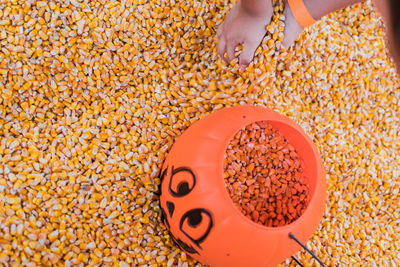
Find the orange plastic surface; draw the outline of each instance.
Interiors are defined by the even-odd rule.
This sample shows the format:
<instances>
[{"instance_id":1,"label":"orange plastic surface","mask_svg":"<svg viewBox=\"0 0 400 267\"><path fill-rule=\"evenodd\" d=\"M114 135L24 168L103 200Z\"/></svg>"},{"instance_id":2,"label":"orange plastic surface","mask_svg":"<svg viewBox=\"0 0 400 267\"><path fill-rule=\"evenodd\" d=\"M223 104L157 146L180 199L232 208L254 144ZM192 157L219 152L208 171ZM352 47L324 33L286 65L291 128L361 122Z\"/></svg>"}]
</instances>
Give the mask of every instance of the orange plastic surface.
<instances>
[{"instance_id":1,"label":"orange plastic surface","mask_svg":"<svg viewBox=\"0 0 400 267\"><path fill-rule=\"evenodd\" d=\"M288 0L288 3L292 12L292 13L299 24L304 28L308 27L314 24L316 21L311 15L305 5L303 1L304 0Z\"/></svg>"},{"instance_id":2,"label":"orange plastic surface","mask_svg":"<svg viewBox=\"0 0 400 267\"><path fill-rule=\"evenodd\" d=\"M294 241L287 236L291 232L304 244L312 235L317 228L323 215L326 198L326 181L324 168L317 149L311 140L295 122L288 118L266 108L251 106L238 106L217 111L193 124L176 140L163 165L161 175L162 181L160 202L165 223L169 229L175 241L191 256L204 264L212 266L241 266L275 266L302 248ZM277 128L296 149L304 161L305 165L304 171L310 187L310 197L309 204L302 216L292 223L282 227L272 228L263 226L255 223L243 215L231 200L223 179L224 155L231 138L243 127L254 122L265 120L273 126Z\"/></svg>"}]
</instances>

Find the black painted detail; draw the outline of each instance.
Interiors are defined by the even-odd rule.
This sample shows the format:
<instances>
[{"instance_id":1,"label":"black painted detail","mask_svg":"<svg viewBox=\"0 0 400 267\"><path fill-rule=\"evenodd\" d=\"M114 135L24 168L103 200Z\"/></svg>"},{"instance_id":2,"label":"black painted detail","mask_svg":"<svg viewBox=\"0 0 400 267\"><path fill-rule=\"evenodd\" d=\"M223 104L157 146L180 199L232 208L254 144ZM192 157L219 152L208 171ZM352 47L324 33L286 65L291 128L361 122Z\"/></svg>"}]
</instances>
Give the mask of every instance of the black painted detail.
<instances>
[{"instance_id":1,"label":"black painted detail","mask_svg":"<svg viewBox=\"0 0 400 267\"><path fill-rule=\"evenodd\" d=\"M180 221L180 225L179 225L181 232L185 234L191 241L201 249L200 243L201 244L207 238L210 232L213 227L213 219L211 214L208 210L201 208L196 208L198 209L193 209L186 212L182 217ZM197 238L193 238L190 234L184 231L183 226L183 225L187 219L187 221L188 227L195 228L201 224L206 217L208 217L208 225L205 231L201 236ZM207 224L207 221L203 222Z\"/></svg>"},{"instance_id":2,"label":"black painted detail","mask_svg":"<svg viewBox=\"0 0 400 267\"><path fill-rule=\"evenodd\" d=\"M178 194L183 196L188 194L190 192L189 185L187 182L181 182L180 184L179 182L178 189Z\"/></svg>"},{"instance_id":3,"label":"black painted detail","mask_svg":"<svg viewBox=\"0 0 400 267\"><path fill-rule=\"evenodd\" d=\"M190 168L186 167L180 167L176 169L175 170L173 165L172 167L171 174L168 188L171 195L175 197L181 197L185 196L191 192L195 186L196 184L196 178L193 171ZM176 188L172 188L173 184L177 184ZM176 181L176 179L182 179L182 181ZM180 175L184 174L184 176L183 177ZM179 176L177 175L180 174Z\"/></svg>"},{"instance_id":4,"label":"black painted detail","mask_svg":"<svg viewBox=\"0 0 400 267\"><path fill-rule=\"evenodd\" d=\"M162 183L167 172L168 168L168 167L163 170L160 170L160 172L158 176L160 179L160 184L158 186L158 192L156 193L159 197L162 193Z\"/></svg>"},{"instance_id":5,"label":"black painted detail","mask_svg":"<svg viewBox=\"0 0 400 267\"><path fill-rule=\"evenodd\" d=\"M201 212L191 212L188 217L188 223L191 227L195 228L196 227L201 223L202 219L202 217Z\"/></svg>"},{"instance_id":6,"label":"black painted detail","mask_svg":"<svg viewBox=\"0 0 400 267\"><path fill-rule=\"evenodd\" d=\"M169 167L165 168L162 172L161 171L159 177L161 181L161 184L167 172L168 168Z\"/></svg>"},{"instance_id":7,"label":"black painted detail","mask_svg":"<svg viewBox=\"0 0 400 267\"><path fill-rule=\"evenodd\" d=\"M161 212L161 218L162 222L166 225L168 229L170 229L170 225L166 214L164 209L163 209L161 205L160 204Z\"/></svg>"},{"instance_id":8,"label":"black painted detail","mask_svg":"<svg viewBox=\"0 0 400 267\"><path fill-rule=\"evenodd\" d=\"M193 246L189 245L183 241L182 240L173 238L174 240L179 246L180 247L187 252L192 254L196 254L200 255L199 253Z\"/></svg>"},{"instance_id":9,"label":"black painted detail","mask_svg":"<svg viewBox=\"0 0 400 267\"><path fill-rule=\"evenodd\" d=\"M169 212L170 217L172 217L174 212L175 207L174 203L167 201L166 203L168 212Z\"/></svg>"}]
</instances>

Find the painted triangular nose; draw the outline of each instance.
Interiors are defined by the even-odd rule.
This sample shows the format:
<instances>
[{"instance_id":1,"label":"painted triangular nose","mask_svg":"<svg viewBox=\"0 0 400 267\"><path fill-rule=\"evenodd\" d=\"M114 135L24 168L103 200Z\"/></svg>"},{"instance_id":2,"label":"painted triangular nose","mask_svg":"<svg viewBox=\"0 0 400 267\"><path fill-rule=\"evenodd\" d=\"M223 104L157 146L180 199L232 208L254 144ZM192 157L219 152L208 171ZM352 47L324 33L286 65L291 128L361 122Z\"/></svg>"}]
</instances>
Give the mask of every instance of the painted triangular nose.
<instances>
[{"instance_id":1,"label":"painted triangular nose","mask_svg":"<svg viewBox=\"0 0 400 267\"><path fill-rule=\"evenodd\" d=\"M169 215L171 216L169 217L172 217L174 212L175 207L174 203L167 201L166 203Z\"/></svg>"}]
</instances>

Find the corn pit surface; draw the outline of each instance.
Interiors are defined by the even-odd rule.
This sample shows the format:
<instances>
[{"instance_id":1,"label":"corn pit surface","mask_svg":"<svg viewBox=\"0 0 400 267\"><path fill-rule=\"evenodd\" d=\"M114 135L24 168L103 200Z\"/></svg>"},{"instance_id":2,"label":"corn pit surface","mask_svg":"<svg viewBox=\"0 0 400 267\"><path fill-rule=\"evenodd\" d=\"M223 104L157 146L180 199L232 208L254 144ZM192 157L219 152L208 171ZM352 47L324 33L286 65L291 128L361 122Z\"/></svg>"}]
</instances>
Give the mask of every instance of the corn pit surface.
<instances>
[{"instance_id":1,"label":"corn pit surface","mask_svg":"<svg viewBox=\"0 0 400 267\"><path fill-rule=\"evenodd\" d=\"M239 130L230 141L225 153L224 164L224 176L226 187L233 202L246 217L255 222L268 227L277 227L290 224L301 216L306 208L309 201L309 189L304 172L304 162L295 149L278 130L265 121L259 121L246 126Z\"/></svg>"},{"instance_id":2,"label":"corn pit surface","mask_svg":"<svg viewBox=\"0 0 400 267\"><path fill-rule=\"evenodd\" d=\"M320 226L306 245L327 265L356 266L361 265L400 266L399 132L400 98L398 78L385 46L383 22L369 1L330 15L306 31L289 51L278 52L283 35L282 6L278 4L269 30L248 71L239 72L237 62L228 65L217 57L215 31L232 6L233 1L82 1L76 0L54 1L0 1L0 263L6 266L64 265L171 266L202 266L174 245L164 225L160 223L160 210L158 206L158 173L164 158L175 140L191 124L215 110L234 105L251 104L269 107L293 119L303 127L319 148L327 171L328 198L326 210ZM315 261L302 250L294 255L305 264L316 265ZM282 266L296 266L289 259Z\"/></svg>"}]
</instances>

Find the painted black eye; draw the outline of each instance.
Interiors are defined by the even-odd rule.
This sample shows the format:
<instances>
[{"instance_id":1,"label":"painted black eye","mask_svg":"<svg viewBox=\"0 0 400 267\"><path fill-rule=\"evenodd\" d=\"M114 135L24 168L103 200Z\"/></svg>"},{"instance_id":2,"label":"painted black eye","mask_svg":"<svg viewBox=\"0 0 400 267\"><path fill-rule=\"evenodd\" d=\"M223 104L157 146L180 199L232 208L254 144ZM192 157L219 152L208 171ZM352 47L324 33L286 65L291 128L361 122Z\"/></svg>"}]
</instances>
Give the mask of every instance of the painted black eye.
<instances>
[{"instance_id":1,"label":"painted black eye","mask_svg":"<svg viewBox=\"0 0 400 267\"><path fill-rule=\"evenodd\" d=\"M213 226L213 219L211 214L208 210L200 208L192 209L185 213L181 219L180 224L180 230L195 244L200 248L201 248L200 244L206 239L210 232Z\"/></svg>"},{"instance_id":2,"label":"painted black eye","mask_svg":"<svg viewBox=\"0 0 400 267\"><path fill-rule=\"evenodd\" d=\"M189 226L193 227L194 228L201 224L203 218L202 217L202 216L201 212L192 212L188 217L188 222Z\"/></svg>"},{"instance_id":3,"label":"painted black eye","mask_svg":"<svg viewBox=\"0 0 400 267\"><path fill-rule=\"evenodd\" d=\"M173 197L181 197L185 196L190 193L193 189L196 183L196 178L192 170L186 167L182 167L175 169L172 166L171 175L171 176L169 184L169 191Z\"/></svg>"}]
</instances>

